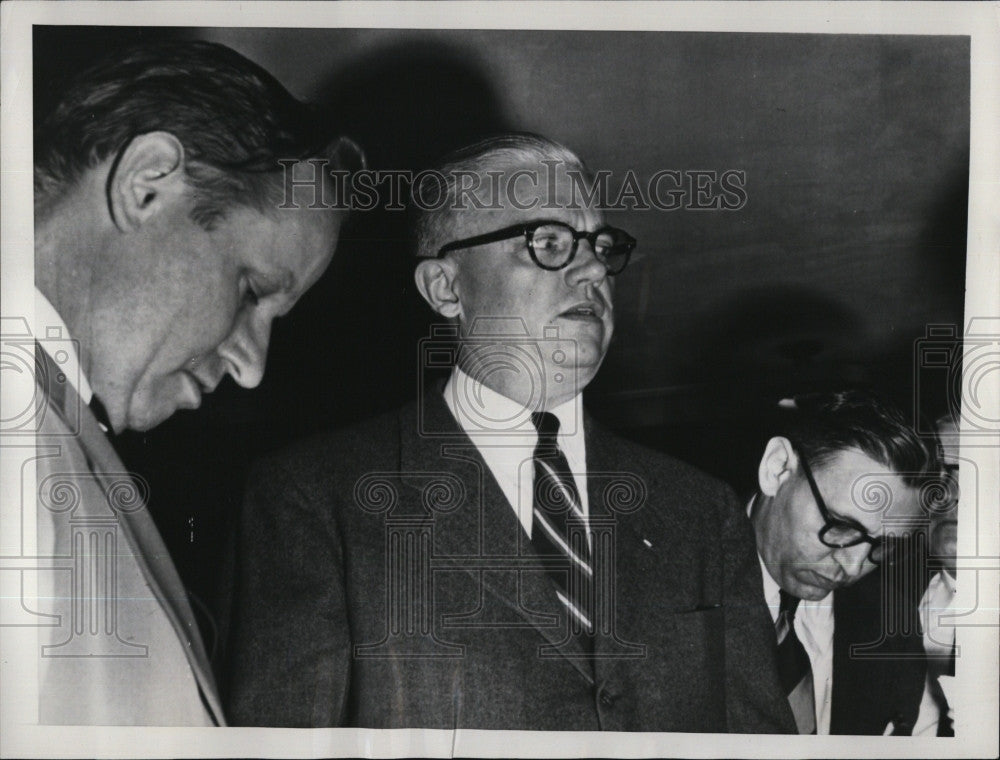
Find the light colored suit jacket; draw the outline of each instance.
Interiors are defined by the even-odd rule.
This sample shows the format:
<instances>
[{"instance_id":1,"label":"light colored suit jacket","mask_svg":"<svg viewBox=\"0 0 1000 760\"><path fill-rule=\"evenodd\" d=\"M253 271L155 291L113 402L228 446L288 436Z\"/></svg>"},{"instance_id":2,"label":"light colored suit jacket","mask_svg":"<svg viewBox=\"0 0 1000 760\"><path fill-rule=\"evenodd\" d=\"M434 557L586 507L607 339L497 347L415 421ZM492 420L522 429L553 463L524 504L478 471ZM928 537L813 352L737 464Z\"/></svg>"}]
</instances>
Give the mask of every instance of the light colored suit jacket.
<instances>
[{"instance_id":1,"label":"light colored suit jacket","mask_svg":"<svg viewBox=\"0 0 1000 760\"><path fill-rule=\"evenodd\" d=\"M39 719L42 724L99 725L224 725L221 705L205 651L182 583L146 507L147 495L143 479L128 473L91 412L46 352L36 347L37 377L41 419L36 438L38 545L44 567L39 573L39 612L53 624L40 629L39 672Z\"/></svg>"},{"instance_id":2,"label":"light colored suit jacket","mask_svg":"<svg viewBox=\"0 0 1000 760\"><path fill-rule=\"evenodd\" d=\"M789 706L778 684L773 657L773 628L763 603L750 524L727 487L684 464L615 437L588 419L585 424L590 522L595 534L595 576L609 609L598 614L597 659L587 658L576 639L566 640L567 616L508 502L475 447L451 415L438 392L422 401L373 421L308 442L259 466L249 486L239 534L228 703L231 719L241 725L719 732L793 732Z\"/></svg>"}]
</instances>

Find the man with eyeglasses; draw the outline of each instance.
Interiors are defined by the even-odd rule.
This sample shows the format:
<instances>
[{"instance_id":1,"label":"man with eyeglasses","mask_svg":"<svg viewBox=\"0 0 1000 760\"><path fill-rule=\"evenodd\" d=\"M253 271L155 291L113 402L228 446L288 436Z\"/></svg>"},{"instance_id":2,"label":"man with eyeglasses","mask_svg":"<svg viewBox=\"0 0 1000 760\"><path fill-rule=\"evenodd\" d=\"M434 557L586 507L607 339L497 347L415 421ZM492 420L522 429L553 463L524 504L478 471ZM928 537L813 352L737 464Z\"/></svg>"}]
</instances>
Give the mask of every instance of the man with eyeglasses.
<instances>
[{"instance_id":1,"label":"man with eyeglasses","mask_svg":"<svg viewBox=\"0 0 1000 760\"><path fill-rule=\"evenodd\" d=\"M910 538L927 527L928 515L921 501L921 487L939 474L935 454L907 424L901 412L876 395L858 390L796 397L781 403L776 435L768 440L758 470L758 490L748 509L755 530L764 593L775 624L779 673L800 733L837 734L911 734L922 694L924 664L914 617L921 584L901 577L914 561Z\"/></svg>"},{"instance_id":2,"label":"man with eyeglasses","mask_svg":"<svg viewBox=\"0 0 1000 760\"><path fill-rule=\"evenodd\" d=\"M729 488L694 469L612 435L583 412L581 394L602 364L614 327L613 278L622 274L637 241L606 222L598 209L573 200L574 178L588 177L578 156L545 138L517 133L487 140L456 153L437 175L443 184L418 190L429 206L418 223L416 286L433 311L447 319L454 340L423 352L429 364L441 354L454 363L449 379L398 412L307 445L267 463L250 483L241 533L241 555L253 558L238 583L230 707L235 721L252 725L713 732L792 732L793 720L776 678L771 627L759 588L751 528Z\"/></svg>"}]
</instances>

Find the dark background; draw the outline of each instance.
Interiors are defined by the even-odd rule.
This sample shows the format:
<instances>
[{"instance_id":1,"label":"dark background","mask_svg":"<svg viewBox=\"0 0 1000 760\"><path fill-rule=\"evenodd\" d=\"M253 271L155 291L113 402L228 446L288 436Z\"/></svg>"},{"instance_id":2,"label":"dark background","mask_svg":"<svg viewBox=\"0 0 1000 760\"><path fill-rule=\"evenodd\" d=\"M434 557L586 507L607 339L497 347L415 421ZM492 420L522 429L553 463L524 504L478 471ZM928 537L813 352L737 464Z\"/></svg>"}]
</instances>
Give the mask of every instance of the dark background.
<instances>
[{"instance_id":1,"label":"dark background","mask_svg":"<svg viewBox=\"0 0 1000 760\"><path fill-rule=\"evenodd\" d=\"M752 485L767 413L778 398L800 392L860 385L876 387L930 420L947 410L947 388L938 375L917 383L915 353L930 324L962 322L969 148L969 41L967 37L673 33L35 27L35 114L46 111L67 74L120 45L167 36L205 38L226 43L273 72L295 95L331 106L339 129L365 146L371 168L425 169L441 154L488 133L510 129L536 131L571 146L595 169L610 169L616 178L632 168L643 181L660 169L745 170L748 202L741 211L626 211L609 218L640 239L636 260L617 281L615 339L601 373L585 395L590 411L624 435L683 458L745 490ZM194 413L183 411L151 433L122 435L116 444L128 465L151 482L151 507L184 579L198 596L213 605L223 546L239 505L245 472L254 458L295 438L376 414L413 398L420 369L418 341L429 334L430 315L414 292L406 216L384 211L356 215L345 231L330 269L292 313L275 324L266 379L257 391L244 391L228 380Z\"/></svg>"}]
</instances>

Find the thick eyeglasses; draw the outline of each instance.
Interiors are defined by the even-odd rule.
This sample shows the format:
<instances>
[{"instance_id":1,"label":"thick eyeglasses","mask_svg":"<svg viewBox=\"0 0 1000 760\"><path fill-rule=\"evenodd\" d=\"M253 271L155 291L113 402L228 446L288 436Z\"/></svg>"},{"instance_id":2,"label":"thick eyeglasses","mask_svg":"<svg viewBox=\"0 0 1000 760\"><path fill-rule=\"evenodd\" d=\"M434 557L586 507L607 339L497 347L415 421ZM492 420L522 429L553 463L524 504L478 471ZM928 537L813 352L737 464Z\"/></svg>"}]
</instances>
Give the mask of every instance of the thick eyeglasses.
<instances>
[{"instance_id":1,"label":"thick eyeglasses","mask_svg":"<svg viewBox=\"0 0 1000 760\"><path fill-rule=\"evenodd\" d=\"M636 240L623 230L609 226L604 226L592 232L579 231L569 225L558 221L542 220L507 227L496 231L448 243L438 250L438 258L452 251L479 246L523 236L533 262L542 269L552 271L563 269L573 261L581 238L588 241L596 257L605 267L609 275L616 275L624 269L636 244Z\"/></svg>"},{"instance_id":2,"label":"thick eyeglasses","mask_svg":"<svg viewBox=\"0 0 1000 760\"><path fill-rule=\"evenodd\" d=\"M868 560L877 565L892 562L896 550L897 542L891 537L872 537L863 526L855 521L835 516L829 511L816 483L812 472L806 459L798 448L795 449L817 505L825 523L818 535L820 542L831 548L846 548L866 543L871 545L868 555Z\"/></svg>"}]
</instances>

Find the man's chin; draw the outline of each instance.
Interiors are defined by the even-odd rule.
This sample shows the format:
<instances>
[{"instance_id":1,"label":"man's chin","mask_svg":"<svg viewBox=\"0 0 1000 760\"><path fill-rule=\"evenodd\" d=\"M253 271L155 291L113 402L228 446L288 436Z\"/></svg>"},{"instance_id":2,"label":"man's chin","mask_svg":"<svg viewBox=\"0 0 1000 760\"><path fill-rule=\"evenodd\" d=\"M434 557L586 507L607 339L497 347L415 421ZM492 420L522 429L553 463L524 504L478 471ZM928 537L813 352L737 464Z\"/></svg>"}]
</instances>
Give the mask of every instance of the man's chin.
<instances>
[{"instance_id":1,"label":"man's chin","mask_svg":"<svg viewBox=\"0 0 1000 760\"><path fill-rule=\"evenodd\" d=\"M602 362L606 353L609 341L604 340L604 335L585 335L572 336L561 336L559 347L564 353L569 363L574 361L581 369L588 368L595 372Z\"/></svg>"},{"instance_id":2,"label":"man's chin","mask_svg":"<svg viewBox=\"0 0 1000 760\"><path fill-rule=\"evenodd\" d=\"M797 581L797 586L791 593L801 599L808 601L818 601L824 598L830 593L841 585L833 582L828 582L824 579L820 580L812 579L803 579L799 578Z\"/></svg>"},{"instance_id":3,"label":"man's chin","mask_svg":"<svg viewBox=\"0 0 1000 760\"><path fill-rule=\"evenodd\" d=\"M600 361L590 363L578 360L573 368L556 365L547 367L548 379L546 386L550 402L556 397L564 401L577 395L585 389L594 378L600 365Z\"/></svg>"},{"instance_id":4,"label":"man's chin","mask_svg":"<svg viewBox=\"0 0 1000 760\"><path fill-rule=\"evenodd\" d=\"M831 593L831 590L822 589L815 587L808 587L807 589L803 589L802 593L799 595L802 600L807 601L819 601L821 600Z\"/></svg>"},{"instance_id":5,"label":"man's chin","mask_svg":"<svg viewBox=\"0 0 1000 760\"><path fill-rule=\"evenodd\" d=\"M143 409L141 410L130 410L125 424L126 429L138 432L145 432L159 426L173 415L176 409L164 410L166 409L159 409L151 410Z\"/></svg>"}]
</instances>

